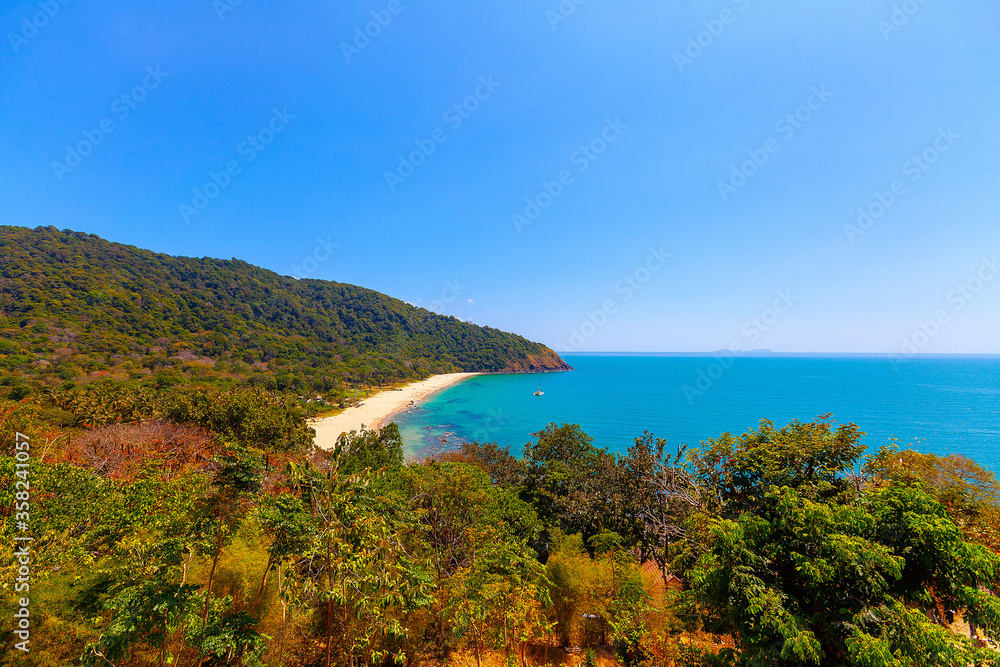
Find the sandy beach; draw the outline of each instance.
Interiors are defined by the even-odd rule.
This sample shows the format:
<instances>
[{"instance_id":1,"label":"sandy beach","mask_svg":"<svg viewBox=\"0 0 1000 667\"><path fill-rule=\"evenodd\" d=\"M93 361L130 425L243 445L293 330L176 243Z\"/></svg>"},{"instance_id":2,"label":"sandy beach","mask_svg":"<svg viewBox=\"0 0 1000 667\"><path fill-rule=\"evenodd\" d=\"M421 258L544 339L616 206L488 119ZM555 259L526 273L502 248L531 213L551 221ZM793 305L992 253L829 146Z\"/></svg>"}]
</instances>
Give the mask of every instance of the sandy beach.
<instances>
[{"instance_id":1,"label":"sandy beach","mask_svg":"<svg viewBox=\"0 0 1000 667\"><path fill-rule=\"evenodd\" d=\"M372 429L376 429L389 422L394 415L406 409L411 401L417 403L440 391L477 374L478 373L454 373L433 376L425 380L410 384L400 389L385 390L364 400L361 406L348 408L340 414L311 421L310 425L316 430L315 444L324 450L333 448L337 439L342 433L361 429L362 425Z\"/></svg>"}]
</instances>

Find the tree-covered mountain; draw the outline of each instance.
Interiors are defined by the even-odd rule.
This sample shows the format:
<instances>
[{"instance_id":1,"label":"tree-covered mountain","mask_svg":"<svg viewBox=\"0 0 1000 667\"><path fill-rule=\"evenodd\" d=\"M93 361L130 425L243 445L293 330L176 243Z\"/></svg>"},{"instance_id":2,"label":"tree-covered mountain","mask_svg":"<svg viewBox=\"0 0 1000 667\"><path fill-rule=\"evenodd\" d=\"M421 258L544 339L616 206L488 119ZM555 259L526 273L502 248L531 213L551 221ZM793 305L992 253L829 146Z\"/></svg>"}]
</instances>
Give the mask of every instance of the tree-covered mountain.
<instances>
[{"instance_id":1,"label":"tree-covered mountain","mask_svg":"<svg viewBox=\"0 0 1000 667\"><path fill-rule=\"evenodd\" d=\"M24 380L45 384L74 383L104 376L126 379L152 375L223 378L275 385L279 389L328 391L346 384L387 382L420 378L439 371L517 372L569 369L553 350L515 335L439 315L365 288L329 281L292 279L238 260L175 257L110 242L89 234L55 229L0 226L0 368L8 385Z\"/></svg>"}]
</instances>

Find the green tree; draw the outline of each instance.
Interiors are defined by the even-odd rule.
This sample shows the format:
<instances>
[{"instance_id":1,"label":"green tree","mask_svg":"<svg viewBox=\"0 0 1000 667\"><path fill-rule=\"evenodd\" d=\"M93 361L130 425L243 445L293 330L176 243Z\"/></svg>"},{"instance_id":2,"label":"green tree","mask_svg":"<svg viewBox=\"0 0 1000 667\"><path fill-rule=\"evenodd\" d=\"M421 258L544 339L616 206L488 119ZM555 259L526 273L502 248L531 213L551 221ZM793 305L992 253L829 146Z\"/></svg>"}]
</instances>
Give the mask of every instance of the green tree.
<instances>
[{"instance_id":1,"label":"green tree","mask_svg":"<svg viewBox=\"0 0 1000 667\"><path fill-rule=\"evenodd\" d=\"M552 603L548 595L549 583L545 577L544 567L530 550L523 545L519 546L507 542L500 542L501 549L492 553L498 557L493 563L493 576L490 595L498 604L497 610L503 625L503 644L509 657L511 650L516 651L521 667L526 667L525 650L530 642L549 638L552 627L545 614L545 608Z\"/></svg>"},{"instance_id":2,"label":"green tree","mask_svg":"<svg viewBox=\"0 0 1000 667\"><path fill-rule=\"evenodd\" d=\"M592 446L593 439L576 424L552 424L534 434L536 442L525 445L524 459L526 468L525 497L534 505L541 519L550 526L556 526L568 533L582 533L588 537L599 532L605 522L603 500L605 492L603 474L612 458L606 451Z\"/></svg>"},{"instance_id":3,"label":"green tree","mask_svg":"<svg viewBox=\"0 0 1000 667\"><path fill-rule=\"evenodd\" d=\"M212 555L212 564L205 590L205 603L202 615L202 633L206 632L213 594L213 586L219 560L224 546L244 516L246 501L260 490L262 481L262 462L259 455L243 447L233 446L216 457L217 468L212 484L216 491L206 499L206 512L204 521Z\"/></svg>"},{"instance_id":4,"label":"green tree","mask_svg":"<svg viewBox=\"0 0 1000 667\"><path fill-rule=\"evenodd\" d=\"M238 667L244 663L251 667L260 666L260 658L266 647L265 641L269 638L258 633L256 629L257 621L249 614L242 612L225 614L194 634L192 638L199 648L201 664L211 667L227 667L232 664Z\"/></svg>"},{"instance_id":5,"label":"green tree","mask_svg":"<svg viewBox=\"0 0 1000 667\"><path fill-rule=\"evenodd\" d=\"M895 447L883 447L866 462L860 478L868 483L897 483L918 485L944 506L967 539L981 543L1000 553L1000 487L993 472L986 469L967 457L957 454L944 456L907 450L900 451Z\"/></svg>"},{"instance_id":6,"label":"green tree","mask_svg":"<svg viewBox=\"0 0 1000 667\"><path fill-rule=\"evenodd\" d=\"M428 603L426 578L402 547L400 538L403 527L397 524L399 513L384 512L383 502L369 495L374 475L367 469L353 475L341 475L339 466L348 454L337 447L331 457L329 469L324 473L311 462L304 466L291 465L289 477L303 493L313 511L314 537L308 551L311 561L306 588L315 595L324 618L325 651L324 666L332 665L335 630L339 630L341 657L353 664L357 658L376 661L389 657L391 652L375 643L377 638L404 638L407 632L399 619L405 610ZM402 659L397 652L391 658Z\"/></svg>"},{"instance_id":7,"label":"green tree","mask_svg":"<svg viewBox=\"0 0 1000 667\"><path fill-rule=\"evenodd\" d=\"M524 462L511 454L509 446L501 449L496 443L473 443L463 443L461 451L465 457L488 473L494 485L506 490L519 488L524 485L526 478L526 467Z\"/></svg>"},{"instance_id":8,"label":"green tree","mask_svg":"<svg viewBox=\"0 0 1000 667\"><path fill-rule=\"evenodd\" d=\"M647 431L634 442L627 455L619 458L614 470L609 474L609 480L613 525L627 542L638 547L643 560L651 559L656 563L665 587L675 559L696 548L699 536L692 523L703 509L702 493L691 473L684 464L685 447L679 448L673 457L665 453L666 441L655 436Z\"/></svg>"},{"instance_id":9,"label":"green tree","mask_svg":"<svg viewBox=\"0 0 1000 667\"><path fill-rule=\"evenodd\" d=\"M285 561L305 552L311 543L313 527L310 515L303 505L301 498L291 493L283 493L276 496L265 497L259 510L259 522L273 538L268 550L268 557L263 576L251 609L251 614L257 614L261 604L270 571L275 567L281 567Z\"/></svg>"},{"instance_id":10,"label":"green tree","mask_svg":"<svg viewBox=\"0 0 1000 667\"><path fill-rule=\"evenodd\" d=\"M196 586L188 585L167 584L161 580L154 580L138 586L126 588L107 604L107 608L116 612L109 626L98 642L87 647L82 658L83 664L89 666L115 663L134 655L138 646L145 644L157 648L157 664L161 667L173 660L168 651L168 643L172 634L194 618L197 604Z\"/></svg>"},{"instance_id":11,"label":"green tree","mask_svg":"<svg viewBox=\"0 0 1000 667\"><path fill-rule=\"evenodd\" d=\"M337 469L341 475L354 475L366 469L373 471L397 471L403 467L403 443L398 427L395 423L391 423L379 430L364 429L341 434L338 438L336 446L345 453Z\"/></svg>"},{"instance_id":12,"label":"green tree","mask_svg":"<svg viewBox=\"0 0 1000 667\"><path fill-rule=\"evenodd\" d=\"M414 466L406 470L400 481L402 494L409 499L409 506L415 517L411 538L415 550L427 564L433 576L435 601L432 608L436 649L440 653L448 652L456 613L464 614L469 620L476 618L472 607L462 604L462 598L469 592L468 583L483 575L483 559L491 560L496 548L522 550L537 534L537 520L532 510L511 491L503 491L493 486L487 474L478 467L463 463L433 463L428 465ZM482 599L484 587L478 584L477 593ZM467 626L474 632L480 632L479 626Z\"/></svg>"},{"instance_id":13,"label":"green tree","mask_svg":"<svg viewBox=\"0 0 1000 667\"><path fill-rule=\"evenodd\" d=\"M860 432L851 424L835 429L826 419L808 424L794 423L779 431L765 421L760 429L736 438L725 436L693 456L700 476L717 485L718 517L711 522L709 547L689 574L692 585L691 597L700 605L708 630L733 636L738 648L730 657L740 665L968 665L991 654L976 649L969 640L953 633L928 609L964 609L968 618L994 637L1000 630L1000 602L984 589L997 586L1000 558L979 545L966 542L942 506L920 489L905 485L854 486L845 478L861 457Z\"/></svg>"},{"instance_id":14,"label":"green tree","mask_svg":"<svg viewBox=\"0 0 1000 667\"><path fill-rule=\"evenodd\" d=\"M800 488L824 497L835 496L851 487L843 473L852 470L865 448L860 441L864 435L855 424L840 425L835 430L827 414L816 421L807 423L796 421L779 430L769 420L761 420L760 428L736 437L727 433L690 452L695 478L709 507L728 517L737 516L746 510L755 508L772 486Z\"/></svg>"},{"instance_id":15,"label":"green tree","mask_svg":"<svg viewBox=\"0 0 1000 667\"><path fill-rule=\"evenodd\" d=\"M477 666L481 665L483 650L491 643L490 638L502 638L501 648L509 646L507 639L508 618L496 612L510 596L516 587L522 585L523 569L511 567L532 553L525 542L511 539L509 535L487 532L481 535L482 540L475 560L456 575L451 597L445 610L459 635L466 633L471 634ZM528 622L545 629L535 607L525 607L529 614ZM530 581L529 585L534 586L538 582ZM510 622L511 628L517 624ZM529 602L521 598L522 603Z\"/></svg>"}]
</instances>

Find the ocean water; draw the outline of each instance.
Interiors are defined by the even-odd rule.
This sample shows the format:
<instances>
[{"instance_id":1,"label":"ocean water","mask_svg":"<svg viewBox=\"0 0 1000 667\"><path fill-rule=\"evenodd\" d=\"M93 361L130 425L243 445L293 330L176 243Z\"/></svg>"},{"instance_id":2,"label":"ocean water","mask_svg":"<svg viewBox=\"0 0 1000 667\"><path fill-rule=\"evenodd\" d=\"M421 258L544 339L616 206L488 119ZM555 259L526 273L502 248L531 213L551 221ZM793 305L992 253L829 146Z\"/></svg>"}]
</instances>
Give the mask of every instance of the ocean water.
<instances>
[{"instance_id":1,"label":"ocean water","mask_svg":"<svg viewBox=\"0 0 1000 667\"><path fill-rule=\"evenodd\" d=\"M855 422L867 433L864 442L871 450L896 439L900 445L938 454L962 453L1000 474L1000 357L917 358L901 362L875 357L804 358L776 357L737 359L726 369L713 357L615 356L564 356L575 371L532 375L491 375L474 377L436 395L398 418L408 458L416 459L458 446L462 440L495 441L519 454L526 443L549 422L579 423L594 439L595 445L623 453L646 429L667 440L670 447L682 444L694 445L725 432L737 434L756 427L764 417L781 426L795 419L806 421L830 412L839 423ZM533 396L540 382L544 396Z\"/></svg>"}]
</instances>

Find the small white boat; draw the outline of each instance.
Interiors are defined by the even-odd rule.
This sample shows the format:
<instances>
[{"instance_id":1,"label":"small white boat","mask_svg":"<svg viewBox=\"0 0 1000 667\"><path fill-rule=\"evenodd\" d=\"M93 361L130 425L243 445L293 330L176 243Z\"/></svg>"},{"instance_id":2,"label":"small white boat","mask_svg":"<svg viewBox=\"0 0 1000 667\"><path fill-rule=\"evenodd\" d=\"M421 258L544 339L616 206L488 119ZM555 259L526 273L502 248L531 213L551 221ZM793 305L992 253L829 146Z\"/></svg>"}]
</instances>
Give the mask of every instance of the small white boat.
<instances>
[{"instance_id":1,"label":"small white boat","mask_svg":"<svg viewBox=\"0 0 1000 667\"><path fill-rule=\"evenodd\" d=\"M539 381L538 388L538 390L532 395L537 396L543 396L544 394L545 393L541 390L541 386Z\"/></svg>"}]
</instances>

